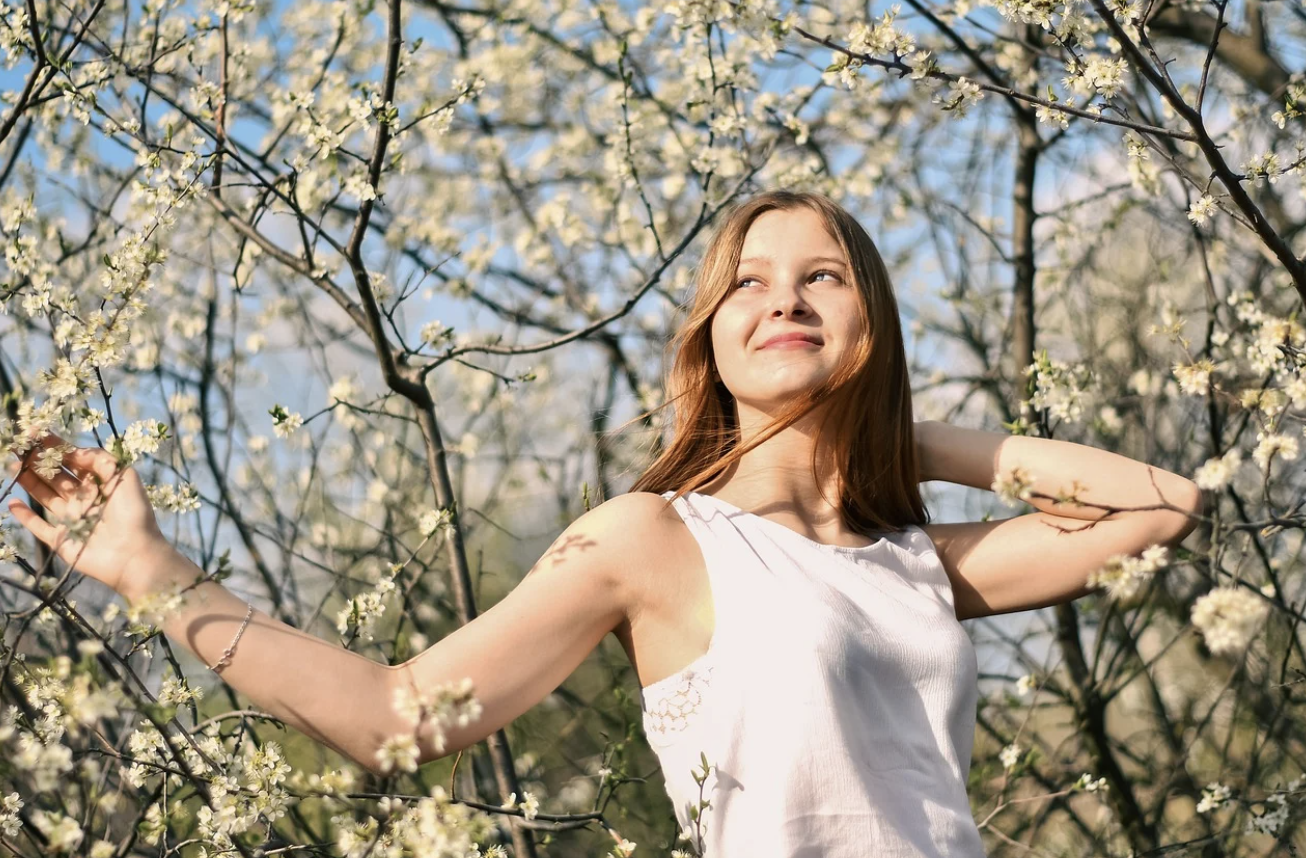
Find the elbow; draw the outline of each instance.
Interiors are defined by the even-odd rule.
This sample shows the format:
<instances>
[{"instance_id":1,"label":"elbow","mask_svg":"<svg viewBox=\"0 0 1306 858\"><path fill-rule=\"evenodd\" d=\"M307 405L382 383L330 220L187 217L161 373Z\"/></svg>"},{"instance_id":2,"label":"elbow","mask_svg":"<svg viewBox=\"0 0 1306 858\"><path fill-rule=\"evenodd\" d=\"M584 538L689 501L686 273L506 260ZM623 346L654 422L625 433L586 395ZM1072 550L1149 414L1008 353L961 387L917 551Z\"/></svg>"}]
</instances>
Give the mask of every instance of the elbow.
<instances>
[{"instance_id":1,"label":"elbow","mask_svg":"<svg viewBox=\"0 0 1306 858\"><path fill-rule=\"evenodd\" d=\"M1187 519L1188 523L1185 535L1196 527L1199 522L1205 517L1206 507L1206 493L1195 483L1190 482L1189 504L1187 508L1189 513Z\"/></svg>"},{"instance_id":2,"label":"elbow","mask_svg":"<svg viewBox=\"0 0 1306 858\"><path fill-rule=\"evenodd\" d=\"M354 762L370 774L378 778L382 778L392 773L392 771L384 769L380 766L375 755L371 760L355 759Z\"/></svg>"},{"instance_id":3,"label":"elbow","mask_svg":"<svg viewBox=\"0 0 1306 858\"><path fill-rule=\"evenodd\" d=\"M401 753L403 746L403 735L412 731L406 730L395 704L395 689L400 687L405 665L387 665L377 664L381 674L372 693L378 702L370 717L367 729L360 731L360 736L367 736L367 741L359 743L349 755L353 762L371 774L379 778L394 774L405 767Z\"/></svg>"},{"instance_id":4,"label":"elbow","mask_svg":"<svg viewBox=\"0 0 1306 858\"><path fill-rule=\"evenodd\" d=\"M372 721L372 729L368 731L369 741L350 755L354 762L378 778L415 771L423 765L450 755L454 750L447 748L437 752L431 741L430 731L421 729L425 721L415 722L401 711L396 691L401 688L410 688L412 680L408 675L408 664L381 666L384 672L377 695L382 701Z\"/></svg>"},{"instance_id":5,"label":"elbow","mask_svg":"<svg viewBox=\"0 0 1306 858\"><path fill-rule=\"evenodd\" d=\"M343 745L328 741L321 737L317 737L322 744L337 752L351 763L372 775L381 777L394 772L384 768L382 762L382 751L384 743L379 739L374 739L365 745L360 742L353 742Z\"/></svg>"},{"instance_id":6,"label":"elbow","mask_svg":"<svg viewBox=\"0 0 1306 858\"><path fill-rule=\"evenodd\" d=\"M1204 491L1191 481L1185 481L1186 485L1181 495L1170 502L1176 509L1167 512L1167 516L1173 523L1173 534L1168 541L1172 544L1177 544L1187 537L1197 526L1205 515L1206 504Z\"/></svg>"}]
</instances>

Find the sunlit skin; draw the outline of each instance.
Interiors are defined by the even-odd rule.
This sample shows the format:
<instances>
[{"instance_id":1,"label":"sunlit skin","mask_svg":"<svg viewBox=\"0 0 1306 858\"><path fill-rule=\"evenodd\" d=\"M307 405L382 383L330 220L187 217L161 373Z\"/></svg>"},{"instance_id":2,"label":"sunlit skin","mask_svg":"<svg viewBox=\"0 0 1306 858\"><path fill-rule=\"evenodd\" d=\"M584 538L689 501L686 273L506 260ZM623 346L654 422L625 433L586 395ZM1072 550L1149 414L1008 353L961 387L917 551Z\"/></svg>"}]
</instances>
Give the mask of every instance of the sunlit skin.
<instances>
[{"instance_id":1,"label":"sunlit skin","mask_svg":"<svg viewBox=\"0 0 1306 858\"><path fill-rule=\"evenodd\" d=\"M827 231L819 214L805 207L792 210L769 210L756 218L746 236L734 285L712 318L711 336L717 371L732 397L744 439L766 425L792 397L826 379L837 367L844 352L854 346L861 332L861 299L839 241ZM738 466L702 490L835 544L865 544L866 538L845 529L835 507L818 493L818 480L830 502L838 500L837 474L813 475L809 464L817 426L824 415L819 407L795 426L786 429L745 455ZM762 347L774 335L798 332L812 336L818 344L791 342Z\"/></svg>"}]
</instances>

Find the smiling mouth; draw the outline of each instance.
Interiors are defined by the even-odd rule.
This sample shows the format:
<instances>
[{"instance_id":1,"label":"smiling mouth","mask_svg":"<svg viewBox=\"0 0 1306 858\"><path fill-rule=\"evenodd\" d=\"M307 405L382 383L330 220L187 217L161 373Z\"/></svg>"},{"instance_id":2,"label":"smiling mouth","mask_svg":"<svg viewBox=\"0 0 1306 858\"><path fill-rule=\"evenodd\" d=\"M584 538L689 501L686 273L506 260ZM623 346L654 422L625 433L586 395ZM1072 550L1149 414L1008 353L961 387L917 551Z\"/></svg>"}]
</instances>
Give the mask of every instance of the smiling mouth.
<instances>
[{"instance_id":1,"label":"smiling mouth","mask_svg":"<svg viewBox=\"0 0 1306 858\"><path fill-rule=\"evenodd\" d=\"M778 338L772 338L765 342L758 349L785 348L801 348L807 347L820 348L824 343L815 336L796 332L791 332L782 335Z\"/></svg>"},{"instance_id":2,"label":"smiling mouth","mask_svg":"<svg viewBox=\"0 0 1306 858\"><path fill-rule=\"evenodd\" d=\"M810 340L801 340L796 339L775 342L763 346L762 348L767 350L776 349L806 348L819 348L820 345Z\"/></svg>"}]
</instances>

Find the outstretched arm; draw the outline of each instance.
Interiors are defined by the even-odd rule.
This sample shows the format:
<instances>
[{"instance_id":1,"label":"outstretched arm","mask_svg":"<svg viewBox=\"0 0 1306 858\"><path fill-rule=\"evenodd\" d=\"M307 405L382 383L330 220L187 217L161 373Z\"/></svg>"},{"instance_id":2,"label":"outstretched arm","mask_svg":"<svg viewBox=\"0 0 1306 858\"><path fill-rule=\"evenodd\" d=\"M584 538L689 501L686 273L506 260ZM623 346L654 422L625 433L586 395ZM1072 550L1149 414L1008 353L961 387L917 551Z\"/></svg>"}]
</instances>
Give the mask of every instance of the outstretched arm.
<instances>
[{"instance_id":1,"label":"outstretched arm","mask_svg":"<svg viewBox=\"0 0 1306 858\"><path fill-rule=\"evenodd\" d=\"M221 675L224 681L248 697L257 706L314 739L337 750L373 772L382 771L376 754L384 737L412 729L393 708L394 669L290 626L255 609ZM160 628L171 639L183 645L210 667L218 663L247 615L248 603L211 579L186 592L180 609L164 612ZM132 604L191 585L203 576L201 568L170 546L143 561L132 579L141 583L122 592Z\"/></svg>"},{"instance_id":2,"label":"outstretched arm","mask_svg":"<svg viewBox=\"0 0 1306 858\"><path fill-rule=\"evenodd\" d=\"M658 499L622 497L602 505L574 522L515 590L480 617L440 641L402 666L388 667L289 626L255 609L221 677L265 711L377 773L388 769L378 753L388 747L387 760L408 767L472 745L536 704L561 683L599 642L625 618L631 590L620 573L631 554L633 504L651 508ZM211 666L219 662L247 616L248 604L214 580L199 582L204 572L162 538L139 477L102 449L73 447L50 435L25 457L19 482L64 525L45 522L18 499L8 505L19 522L81 572L111 586L135 605L190 586L180 607L165 611L160 625L165 634ZM465 689L466 679L479 709L445 688Z\"/></svg>"}]
</instances>

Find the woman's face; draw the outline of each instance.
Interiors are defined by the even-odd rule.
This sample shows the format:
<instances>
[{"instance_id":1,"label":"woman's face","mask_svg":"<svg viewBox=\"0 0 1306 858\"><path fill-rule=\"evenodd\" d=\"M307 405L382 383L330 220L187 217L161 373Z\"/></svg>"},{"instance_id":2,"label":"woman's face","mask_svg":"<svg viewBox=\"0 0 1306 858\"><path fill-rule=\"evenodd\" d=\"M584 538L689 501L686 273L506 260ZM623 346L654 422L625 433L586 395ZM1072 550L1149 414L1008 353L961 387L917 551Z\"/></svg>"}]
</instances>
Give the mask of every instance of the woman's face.
<instances>
[{"instance_id":1,"label":"woman's face","mask_svg":"<svg viewBox=\"0 0 1306 858\"><path fill-rule=\"evenodd\" d=\"M842 355L856 344L861 328L859 315L862 299L852 280L852 271L837 240L825 228L822 218L813 210L803 207L792 210L770 210L755 218L746 235L735 282L712 318L711 335L717 370L741 410L749 408L768 413L790 401L793 396L825 380L838 367ZM768 342L778 335L803 335L807 341Z\"/></svg>"}]
</instances>

